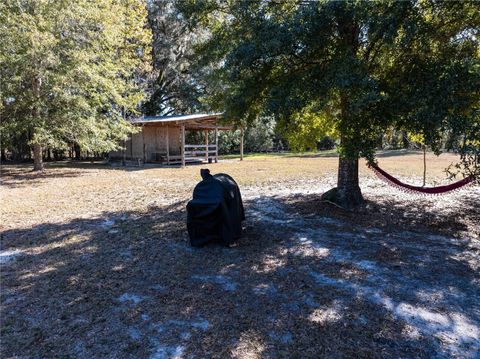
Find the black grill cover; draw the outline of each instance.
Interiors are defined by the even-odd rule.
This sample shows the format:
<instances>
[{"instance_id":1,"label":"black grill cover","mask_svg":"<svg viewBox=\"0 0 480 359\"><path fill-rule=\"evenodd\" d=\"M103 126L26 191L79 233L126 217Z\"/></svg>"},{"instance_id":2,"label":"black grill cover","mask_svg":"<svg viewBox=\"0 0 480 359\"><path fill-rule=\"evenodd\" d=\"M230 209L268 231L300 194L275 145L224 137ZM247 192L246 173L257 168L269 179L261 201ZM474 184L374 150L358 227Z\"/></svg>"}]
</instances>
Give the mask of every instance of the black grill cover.
<instances>
[{"instance_id":1,"label":"black grill cover","mask_svg":"<svg viewBox=\"0 0 480 359\"><path fill-rule=\"evenodd\" d=\"M191 245L194 246L201 246L210 241L219 240L228 245L232 243L241 236L242 227L241 223L245 218L243 205L239 188L233 178L226 174L217 174L212 176L208 170L203 169L201 172L203 180L196 186L193 192L193 199L187 203L187 227Z\"/></svg>"}]
</instances>

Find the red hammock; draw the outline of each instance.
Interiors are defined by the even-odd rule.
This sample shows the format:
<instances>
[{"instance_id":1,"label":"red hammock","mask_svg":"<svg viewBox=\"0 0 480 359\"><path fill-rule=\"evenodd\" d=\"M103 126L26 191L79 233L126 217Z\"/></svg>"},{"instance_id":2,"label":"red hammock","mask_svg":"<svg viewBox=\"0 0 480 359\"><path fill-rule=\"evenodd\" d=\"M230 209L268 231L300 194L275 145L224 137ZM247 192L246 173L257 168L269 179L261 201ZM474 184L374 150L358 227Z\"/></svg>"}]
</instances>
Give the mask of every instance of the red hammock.
<instances>
[{"instance_id":1,"label":"red hammock","mask_svg":"<svg viewBox=\"0 0 480 359\"><path fill-rule=\"evenodd\" d=\"M469 176L463 179L453 183L446 185L435 187L422 187L409 185L402 182L397 179L378 167L378 165L370 161L367 165L370 169L372 169L377 176L384 181L401 190L412 193L412 192L416 192L424 194L429 194L436 195L445 193L457 190L464 186L473 182L475 177Z\"/></svg>"}]
</instances>

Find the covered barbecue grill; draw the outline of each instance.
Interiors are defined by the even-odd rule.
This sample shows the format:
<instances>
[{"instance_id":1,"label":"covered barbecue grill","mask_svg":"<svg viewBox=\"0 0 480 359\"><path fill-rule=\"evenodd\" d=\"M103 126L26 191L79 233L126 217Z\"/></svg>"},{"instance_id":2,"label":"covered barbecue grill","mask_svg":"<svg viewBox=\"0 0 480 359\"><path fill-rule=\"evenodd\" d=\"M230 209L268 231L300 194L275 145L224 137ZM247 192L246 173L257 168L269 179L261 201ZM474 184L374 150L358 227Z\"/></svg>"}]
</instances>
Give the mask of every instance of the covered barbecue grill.
<instances>
[{"instance_id":1,"label":"covered barbecue grill","mask_svg":"<svg viewBox=\"0 0 480 359\"><path fill-rule=\"evenodd\" d=\"M242 227L241 223L245 218L243 205L239 188L233 178L226 174L217 174L212 176L208 169L202 169L201 174L203 179L195 188L193 192L193 199L187 203L187 227L191 245L194 246L201 246L211 241L221 241L228 246L241 236Z\"/></svg>"}]
</instances>

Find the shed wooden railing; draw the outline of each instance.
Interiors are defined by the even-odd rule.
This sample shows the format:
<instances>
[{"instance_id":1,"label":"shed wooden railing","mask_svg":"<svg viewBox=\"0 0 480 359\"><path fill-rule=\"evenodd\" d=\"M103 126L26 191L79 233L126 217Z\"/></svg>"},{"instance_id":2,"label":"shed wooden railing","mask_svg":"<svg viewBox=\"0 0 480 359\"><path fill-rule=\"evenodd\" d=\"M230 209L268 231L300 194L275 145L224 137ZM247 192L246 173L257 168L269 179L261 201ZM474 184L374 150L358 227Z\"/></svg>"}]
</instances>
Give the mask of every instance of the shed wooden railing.
<instances>
[{"instance_id":1,"label":"shed wooden railing","mask_svg":"<svg viewBox=\"0 0 480 359\"><path fill-rule=\"evenodd\" d=\"M208 162L209 158L213 158L217 163L217 153L218 153L216 145L211 145L197 144L193 145L185 145L185 160L191 160L195 159L204 158Z\"/></svg>"},{"instance_id":2,"label":"shed wooden railing","mask_svg":"<svg viewBox=\"0 0 480 359\"><path fill-rule=\"evenodd\" d=\"M213 158L216 164L218 161L218 126L216 125L210 128L214 130L215 138L215 144L209 144L208 135L209 128L204 127L203 129L205 132L205 144L200 145L196 145L191 144L187 145L185 142L185 132L186 128L184 124L181 127L181 164L183 168L187 161L197 160L200 159L204 159L208 162L210 158Z\"/></svg>"}]
</instances>

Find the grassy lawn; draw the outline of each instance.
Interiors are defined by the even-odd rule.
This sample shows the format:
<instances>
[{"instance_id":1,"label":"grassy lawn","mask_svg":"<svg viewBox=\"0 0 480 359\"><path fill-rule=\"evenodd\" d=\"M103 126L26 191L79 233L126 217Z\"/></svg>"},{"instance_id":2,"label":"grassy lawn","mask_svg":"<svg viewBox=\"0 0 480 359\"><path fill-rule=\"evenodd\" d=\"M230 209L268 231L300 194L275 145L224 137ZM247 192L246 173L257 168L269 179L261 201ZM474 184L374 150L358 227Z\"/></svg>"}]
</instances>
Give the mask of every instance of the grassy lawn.
<instances>
[{"instance_id":1,"label":"grassy lawn","mask_svg":"<svg viewBox=\"0 0 480 359\"><path fill-rule=\"evenodd\" d=\"M319 199L322 193L335 185L337 160L334 151L305 154L252 154L241 162L234 156L226 156L220 163L182 168L138 167L121 168L99 163L49 163L43 174L32 173L28 165L2 166L1 207L1 358L241 358L444 357L475 358L480 348L480 225L480 193L477 186L441 197L416 196L399 192L378 180L363 164L360 168L361 186L367 203L356 212L346 212ZM238 182L243 195L247 218L242 239L230 249L214 244L198 250L188 246L185 206L203 168L232 175ZM379 154L379 166L406 182L421 186L423 169L421 152L385 151ZM456 157L448 153L438 157L428 154L427 185L449 183L443 171Z\"/></svg>"}]
</instances>

